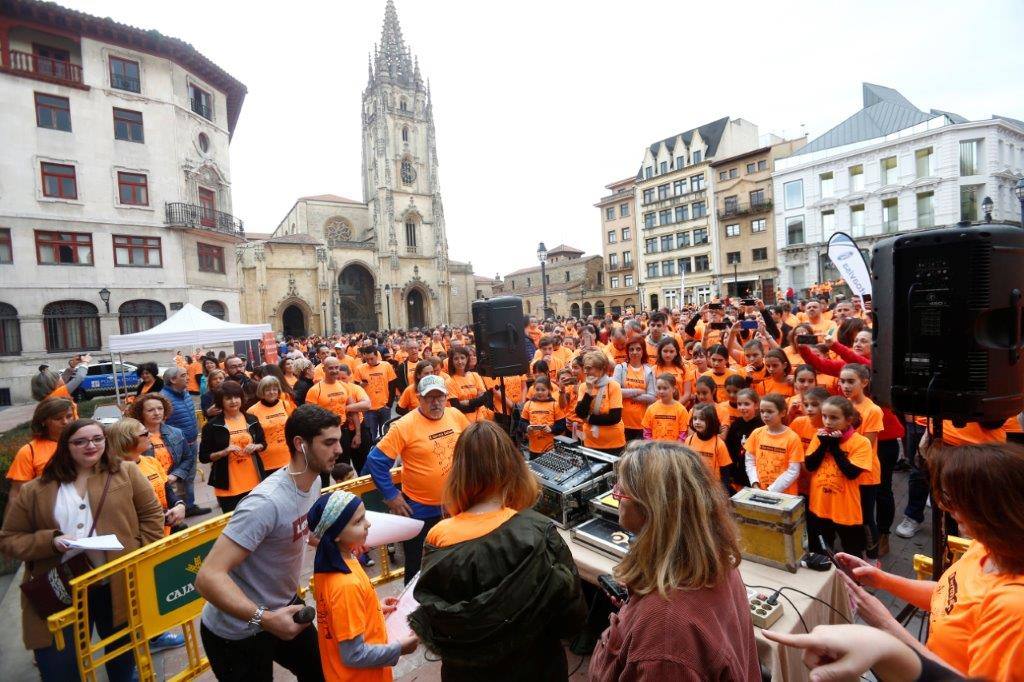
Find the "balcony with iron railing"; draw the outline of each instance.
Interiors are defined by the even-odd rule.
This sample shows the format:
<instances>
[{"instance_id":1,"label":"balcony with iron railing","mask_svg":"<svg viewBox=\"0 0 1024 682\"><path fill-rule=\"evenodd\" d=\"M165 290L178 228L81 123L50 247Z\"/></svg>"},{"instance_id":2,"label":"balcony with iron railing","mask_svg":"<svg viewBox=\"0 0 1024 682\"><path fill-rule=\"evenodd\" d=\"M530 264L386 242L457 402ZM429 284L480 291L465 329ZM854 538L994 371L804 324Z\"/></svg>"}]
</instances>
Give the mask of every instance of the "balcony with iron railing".
<instances>
[{"instance_id":1,"label":"balcony with iron railing","mask_svg":"<svg viewBox=\"0 0 1024 682\"><path fill-rule=\"evenodd\" d=\"M19 75L23 75L45 81L76 87L84 87L82 67L69 61L54 59L16 50L9 50L5 68L3 70Z\"/></svg>"},{"instance_id":2,"label":"balcony with iron railing","mask_svg":"<svg viewBox=\"0 0 1024 682\"><path fill-rule=\"evenodd\" d=\"M766 212L770 211L773 206L773 202L770 198L759 202L743 203L728 203L718 209L718 217L722 219Z\"/></svg>"},{"instance_id":3,"label":"balcony with iron railing","mask_svg":"<svg viewBox=\"0 0 1024 682\"><path fill-rule=\"evenodd\" d=\"M218 232L226 235L244 238L245 234L242 221L229 214L214 210L204 206L178 202L166 203L166 221L169 226L190 228Z\"/></svg>"},{"instance_id":4,"label":"balcony with iron railing","mask_svg":"<svg viewBox=\"0 0 1024 682\"><path fill-rule=\"evenodd\" d=\"M692 190L679 194L670 194L663 198L652 197L650 202L641 201L641 206L645 211L656 210L674 206L681 203L686 203L706 197L706 189L700 189L696 190Z\"/></svg>"},{"instance_id":5,"label":"balcony with iron railing","mask_svg":"<svg viewBox=\"0 0 1024 682\"><path fill-rule=\"evenodd\" d=\"M111 87L117 89L137 93L141 92L140 81L139 79L122 74L113 73L111 76Z\"/></svg>"},{"instance_id":6,"label":"balcony with iron railing","mask_svg":"<svg viewBox=\"0 0 1024 682\"><path fill-rule=\"evenodd\" d=\"M194 98L190 98L190 105L191 111L209 120L213 121L213 115L212 108L203 102L201 99L193 97Z\"/></svg>"},{"instance_id":7,"label":"balcony with iron railing","mask_svg":"<svg viewBox=\"0 0 1024 682\"><path fill-rule=\"evenodd\" d=\"M627 271L634 269L634 264L632 260L628 262L616 263L606 263L606 268L608 272L614 272L626 270Z\"/></svg>"}]
</instances>

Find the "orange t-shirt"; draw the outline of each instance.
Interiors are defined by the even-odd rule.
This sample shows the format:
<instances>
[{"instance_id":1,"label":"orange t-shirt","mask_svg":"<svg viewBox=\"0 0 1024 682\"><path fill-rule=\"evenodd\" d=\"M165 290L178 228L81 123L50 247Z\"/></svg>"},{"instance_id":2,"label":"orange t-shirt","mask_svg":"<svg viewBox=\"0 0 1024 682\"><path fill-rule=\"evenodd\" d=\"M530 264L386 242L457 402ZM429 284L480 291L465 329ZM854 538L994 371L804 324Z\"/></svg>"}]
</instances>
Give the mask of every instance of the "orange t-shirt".
<instances>
[{"instance_id":1,"label":"orange t-shirt","mask_svg":"<svg viewBox=\"0 0 1024 682\"><path fill-rule=\"evenodd\" d=\"M680 399L685 393L685 383L695 381L696 373L691 365L679 367L673 365L667 366L656 365L652 368L656 379L663 374L667 373L675 375L676 387Z\"/></svg>"},{"instance_id":2,"label":"orange t-shirt","mask_svg":"<svg viewBox=\"0 0 1024 682\"><path fill-rule=\"evenodd\" d=\"M389 362L380 362L373 366L366 364L360 365L353 374L353 380L363 386L370 398L371 404L371 409L376 410L386 406L389 402L390 396L388 390L389 383L397 378L393 368Z\"/></svg>"},{"instance_id":3,"label":"orange t-shirt","mask_svg":"<svg viewBox=\"0 0 1024 682\"><path fill-rule=\"evenodd\" d=\"M856 431L860 434L866 436L870 434L875 434L876 438L872 449L873 453L872 464L864 474L858 478L858 484L863 485L872 485L881 483L881 470L880 461L877 454L877 436L883 429L883 414L881 408L866 397L859 405L854 405L861 418L861 424Z\"/></svg>"},{"instance_id":4,"label":"orange t-shirt","mask_svg":"<svg viewBox=\"0 0 1024 682\"><path fill-rule=\"evenodd\" d=\"M364 570L356 559L346 555L344 559L350 572L315 573L313 577L314 591L316 598L317 635L322 669L326 680L350 682L390 682L393 678L392 668L388 666L373 668L351 668L345 665L340 654L339 643L361 636L366 645L383 645L388 643L387 629L379 598Z\"/></svg>"},{"instance_id":5,"label":"orange t-shirt","mask_svg":"<svg viewBox=\"0 0 1024 682\"><path fill-rule=\"evenodd\" d=\"M713 479L717 481L721 480L721 468L733 464L724 440L717 434L706 440L700 438L694 433L690 433L685 439L684 444L699 455L704 463Z\"/></svg>"},{"instance_id":6,"label":"orange t-shirt","mask_svg":"<svg viewBox=\"0 0 1024 682\"><path fill-rule=\"evenodd\" d=\"M784 397L790 397L794 395L794 388L788 381L778 381L769 376L767 376L760 380L756 380L751 386L762 397L771 393L776 393Z\"/></svg>"},{"instance_id":7,"label":"orange t-shirt","mask_svg":"<svg viewBox=\"0 0 1024 682\"><path fill-rule=\"evenodd\" d=\"M804 448L805 454L809 452L808 446L818 431L823 426L814 424L810 417L802 415L795 418L790 422L789 427L800 436L801 441ZM800 495L807 495L809 491L811 473L806 468L802 467L798 480L798 490Z\"/></svg>"},{"instance_id":8,"label":"orange t-shirt","mask_svg":"<svg viewBox=\"0 0 1024 682\"><path fill-rule=\"evenodd\" d=\"M781 475L786 471L791 463L805 461L804 449L799 436L791 429L787 427L781 434L771 434L765 425L754 430L746 439L744 449L753 456L759 482L762 488L767 489ZM795 480L784 492L790 494L797 494L797 484Z\"/></svg>"},{"instance_id":9,"label":"orange t-shirt","mask_svg":"<svg viewBox=\"0 0 1024 682\"><path fill-rule=\"evenodd\" d=\"M469 422L461 412L449 406L440 420L430 420L418 409L403 416L393 423L387 434L378 442L377 447L391 459L403 458L403 492L409 498L422 504L436 506L441 504L443 489L450 471L455 444L463 430L468 427Z\"/></svg>"},{"instance_id":10,"label":"orange t-shirt","mask_svg":"<svg viewBox=\"0 0 1024 682\"><path fill-rule=\"evenodd\" d=\"M313 374L313 382L322 382L325 378L325 371L323 363L322 363L314 367Z\"/></svg>"},{"instance_id":11,"label":"orange t-shirt","mask_svg":"<svg viewBox=\"0 0 1024 682\"><path fill-rule=\"evenodd\" d=\"M584 422L581 427L584 433L584 446L597 449L611 449L620 448L625 445L625 434L623 422L620 420L617 424L596 426ZM593 412L593 401L591 405L591 414L607 414L609 410L623 407L621 389L618 383L613 380L609 380L606 386L606 392L599 411ZM581 383L577 390L577 395L581 397L584 393L588 393L595 398L599 389L588 390L587 384Z\"/></svg>"},{"instance_id":12,"label":"orange t-shirt","mask_svg":"<svg viewBox=\"0 0 1024 682\"><path fill-rule=\"evenodd\" d=\"M77 406L66 385L62 381L51 393L46 396L46 399L51 398L64 398L72 402L72 406L71 407L73 415L73 419L77 420L79 417Z\"/></svg>"},{"instance_id":13,"label":"orange t-shirt","mask_svg":"<svg viewBox=\"0 0 1024 682\"><path fill-rule=\"evenodd\" d=\"M942 441L945 445L954 446L989 443L1005 443L1007 440L1005 428L1001 426L995 429L986 429L976 422L968 422L962 427L956 427L950 420L944 420ZM1015 417L1011 419L1016 421Z\"/></svg>"},{"instance_id":14,"label":"orange t-shirt","mask_svg":"<svg viewBox=\"0 0 1024 682\"><path fill-rule=\"evenodd\" d=\"M563 410L568 422L572 422L580 425L581 421L575 412L577 401L577 391L578 387L574 384L570 384L561 391L558 398L560 405L564 404ZM561 399L564 394L565 401Z\"/></svg>"},{"instance_id":15,"label":"orange t-shirt","mask_svg":"<svg viewBox=\"0 0 1024 682\"><path fill-rule=\"evenodd\" d=\"M340 416L343 422L347 419L345 406L356 401L350 390L344 382L338 381L332 384L321 381L313 385L306 394L306 402L322 407Z\"/></svg>"},{"instance_id":16,"label":"orange t-shirt","mask_svg":"<svg viewBox=\"0 0 1024 682\"><path fill-rule=\"evenodd\" d=\"M735 420L740 418L738 406L731 403L727 400L717 403L716 404L716 411L718 415L720 423L723 427L727 427Z\"/></svg>"},{"instance_id":17,"label":"orange t-shirt","mask_svg":"<svg viewBox=\"0 0 1024 682\"><path fill-rule=\"evenodd\" d=\"M194 361L188 365L187 370L188 378L187 391L191 393L199 393L199 381L197 377L202 374L202 363Z\"/></svg>"},{"instance_id":18,"label":"orange t-shirt","mask_svg":"<svg viewBox=\"0 0 1024 682\"><path fill-rule=\"evenodd\" d=\"M168 503L166 492L167 473L162 469L162 465L155 458L148 456L141 456L136 463L140 470L150 483L163 510L168 510ZM164 529L164 536L169 535L169 529L165 524Z\"/></svg>"},{"instance_id":19,"label":"orange t-shirt","mask_svg":"<svg viewBox=\"0 0 1024 682\"><path fill-rule=\"evenodd\" d=\"M450 401L472 400L484 393L486 389L482 378L475 372L468 371L462 376L452 376L446 381ZM464 414L471 423L483 418L481 407L472 413Z\"/></svg>"},{"instance_id":20,"label":"orange t-shirt","mask_svg":"<svg viewBox=\"0 0 1024 682\"><path fill-rule=\"evenodd\" d=\"M419 397L415 385L408 385L403 391L398 402L398 408L406 411L410 411L417 408L419 405Z\"/></svg>"},{"instance_id":21,"label":"orange t-shirt","mask_svg":"<svg viewBox=\"0 0 1024 682\"><path fill-rule=\"evenodd\" d=\"M270 471L286 466L290 460L290 455L285 436L284 428L287 420L293 409L289 409L283 400L278 400L276 404L268 407L261 400L248 408L247 413L257 417L264 432L267 448L259 453L262 459L265 470Z\"/></svg>"},{"instance_id":22,"label":"orange t-shirt","mask_svg":"<svg viewBox=\"0 0 1024 682\"><path fill-rule=\"evenodd\" d=\"M824 457L819 468L810 474L809 489L809 510L820 518L829 519L840 525L860 525L863 521L861 507L860 486L857 479L850 480L840 470L830 453ZM855 432L844 442L840 443L840 450L845 453L852 464L866 471L870 469L873 456L870 442L863 436ZM806 453L813 453L821 444L816 434L806 449Z\"/></svg>"},{"instance_id":23,"label":"orange t-shirt","mask_svg":"<svg viewBox=\"0 0 1024 682\"><path fill-rule=\"evenodd\" d=\"M676 400L666 406L660 399L648 406L642 419L642 429L650 431L652 440L667 441L679 441L681 436L687 432L690 416L686 408Z\"/></svg>"},{"instance_id":24,"label":"orange t-shirt","mask_svg":"<svg viewBox=\"0 0 1024 682\"><path fill-rule=\"evenodd\" d=\"M225 489L214 488L216 496L235 496L247 493L257 486L260 481L259 473L252 455L239 450L228 455L228 476L229 488ZM225 425L230 434L230 443L242 449L253 443L244 415L239 415L232 419L225 418Z\"/></svg>"},{"instance_id":25,"label":"orange t-shirt","mask_svg":"<svg viewBox=\"0 0 1024 682\"><path fill-rule=\"evenodd\" d=\"M530 426L553 427L556 422L564 418L565 414L559 406L557 399L552 398L546 401L530 400L526 402L520 415ZM537 454L544 453L553 447L554 435L538 428L530 428L527 432L530 452Z\"/></svg>"},{"instance_id":26,"label":"orange t-shirt","mask_svg":"<svg viewBox=\"0 0 1024 682\"><path fill-rule=\"evenodd\" d=\"M526 378L524 375L504 377L505 397L514 404L522 403ZM493 391L494 388L499 388L497 392L492 393L493 397L493 410L500 414L505 414L505 408L501 398L501 380L497 378L487 377L483 377L485 388Z\"/></svg>"},{"instance_id":27,"label":"orange t-shirt","mask_svg":"<svg viewBox=\"0 0 1024 682\"><path fill-rule=\"evenodd\" d=\"M17 452L6 475L7 480L25 482L39 477L48 462L52 459L57 447L57 441L41 438L33 438L30 442L20 448Z\"/></svg>"},{"instance_id":28,"label":"orange t-shirt","mask_svg":"<svg viewBox=\"0 0 1024 682\"><path fill-rule=\"evenodd\" d=\"M534 369L535 364L539 361L544 360L548 367L548 375L553 384L556 382L558 372L565 366L565 362L560 355L553 352L550 357L546 358L541 355L541 351L538 350L533 360L530 364L530 368L531 374L535 374Z\"/></svg>"},{"instance_id":29,"label":"orange t-shirt","mask_svg":"<svg viewBox=\"0 0 1024 682\"><path fill-rule=\"evenodd\" d=\"M501 509L480 513L463 512L439 522L429 531L426 537L426 543L435 547L441 548L481 537L491 532L501 526L517 513L514 509L503 507Z\"/></svg>"},{"instance_id":30,"label":"orange t-shirt","mask_svg":"<svg viewBox=\"0 0 1024 682\"><path fill-rule=\"evenodd\" d=\"M741 375L741 373L728 367L723 374L717 374L711 369L704 372L701 376L707 376L711 378L716 385L716 401L720 402L728 400L728 394L725 388L725 382L730 376L737 375Z\"/></svg>"},{"instance_id":31,"label":"orange t-shirt","mask_svg":"<svg viewBox=\"0 0 1024 682\"><path fill-rule=\"evenodd\" d=\"M622 420L625 428L637 430L643 428L642 421L650 403L645 404L630 398L623 398L623 405ZM626 364L621 389L637 389L646 392L647 384L647 375L651 370L646 365L639 368L635 368Z\"/></svg>"},{"instance_id":32,"label":"orange t-shirt","mask_svg":"<svg viewBox=\"0 0 1024 682\"><path fill-rule=\"evenodd\" d=\"M162 438L162 434L158 431L154 432L150 432L150 441L152 445L152 455L164 468L165 473L169 472L173 465L173 458L169 452Z\"/></svg>"},{"instance_id":33,"label":"orange t-shirt","mask_svg":"<svg viewBox=\"0 0 1024 682\"><path fill-rule=\"evenodd\" d=\"M1024 666L1024 630L1020 627L1024 616L1024 575L986 573L984 567L989 558L987 549L976 539L964 555L946 570L940 579L931 600L930 626L927 648L966 677L1006 682L1019 679Z\"/></svg>"}]
</instances>

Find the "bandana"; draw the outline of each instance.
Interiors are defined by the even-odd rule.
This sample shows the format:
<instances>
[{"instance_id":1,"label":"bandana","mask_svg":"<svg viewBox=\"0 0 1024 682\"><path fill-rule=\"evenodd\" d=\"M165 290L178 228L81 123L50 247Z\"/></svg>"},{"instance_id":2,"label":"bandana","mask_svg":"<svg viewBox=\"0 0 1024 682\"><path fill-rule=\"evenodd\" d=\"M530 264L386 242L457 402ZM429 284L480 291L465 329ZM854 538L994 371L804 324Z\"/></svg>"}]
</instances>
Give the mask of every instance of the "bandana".
<instances>
[{"instance_id":1,"label":"bandana","mask_svg":"<svg viewBox=\"0 0 1024 682\"><path fill-rule=\"evenodd\" d=\"M336 543L336 539L348 523L362 502L358 496L346 491L335 491L318 498L307 514L307 521L313 535L319 539L314 560L314 573L329 573L334 572L351 573Z\"/></svg>"}]
</instances>

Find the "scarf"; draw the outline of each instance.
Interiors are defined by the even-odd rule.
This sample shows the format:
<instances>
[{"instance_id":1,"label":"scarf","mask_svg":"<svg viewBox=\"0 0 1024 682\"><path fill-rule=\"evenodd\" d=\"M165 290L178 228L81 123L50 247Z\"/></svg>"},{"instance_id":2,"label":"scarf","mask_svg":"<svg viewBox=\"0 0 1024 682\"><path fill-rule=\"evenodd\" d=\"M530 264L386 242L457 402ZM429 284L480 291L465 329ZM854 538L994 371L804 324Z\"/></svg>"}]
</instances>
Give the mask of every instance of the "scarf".
<instances>
[{"instance_id":1,"label":"scarf","mask_svg":"<svg viewBox=\"0 0 1024 682\"><path fill-rule=\"evenodd\" d=\"M311 533L320 540L316 548L314 563L314 573L329 573L334 572L351 573L336 542L338 536L346 526L362 502L358 496L346 491L335 491L318 498L307 514L307 520Z\"/></svg>"},{"instance_id":2,"label":"scarf","mask_svg":"<svg viewBox=\"0 0 1024 682\"><path fill-rule=\"evenodd\" d=\"M607 392L607 386L610 380L609 376L602 376L597 383L598 390L591 404L591 414L598 414ZM590 425L592 438L598 438L600 429L598 425Z\"/></svg>"}]
</instances>

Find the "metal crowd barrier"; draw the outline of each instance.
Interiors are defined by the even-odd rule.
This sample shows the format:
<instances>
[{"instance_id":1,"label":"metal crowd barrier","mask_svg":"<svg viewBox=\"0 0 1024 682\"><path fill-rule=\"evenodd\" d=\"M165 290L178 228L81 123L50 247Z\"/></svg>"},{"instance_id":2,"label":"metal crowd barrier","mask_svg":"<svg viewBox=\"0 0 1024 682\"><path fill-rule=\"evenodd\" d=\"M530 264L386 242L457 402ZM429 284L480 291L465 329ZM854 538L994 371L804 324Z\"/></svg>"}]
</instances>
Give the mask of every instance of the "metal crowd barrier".
<instances>
[{"instance_id":1,"label":"metal crowd barrier","mask_svg":"<svg viewBox=\"0 0 1024 682\"><path fill-rule=\"evenodd\" d=\"M947 545L950 556L946 566L960 559L970 546L973 540L955 536L947 536ZM917 580L932 580L932 576L933 558L925 555L915 554L913 558L913 565Z\"/></svg>"},{"instance_id":2,"label":"metal crowd barrier","mask_svg":"<svg viewBox=\"0 0 1024 682\"><path fill-rule=\"evenodd\" d=\"M155 681L154 661L149 646L150 639L179 626L183 630L188 663L185 669L167 678L173 682L193 679L209 669L209 662L201 653L195 621L205 602L195 589L194 581L205 557L227 524L231 514L224 514L148 545L112 561L70 581L72 606L48 617L48 626L59 650L67 646L63 632L70 626L81 679L85 682L96 682L98 670L108 661L126 652L133 652L141 681ZM88 616L88 588L117 576L123 577L125 583L127 622L110 636L94 642ZM367 507L379 510L384 504L370 477L364 476L327 487L324 491L347 490L362 496ZM380 574L370 580L375 586L402 577L405 569L392 567L385 546L379 549ZM108 653L103 652L105 646L126 636L128 642ZM401 482L401 467L392 470L392 479L396 484Z\"/></svg>"}]
</instances>

